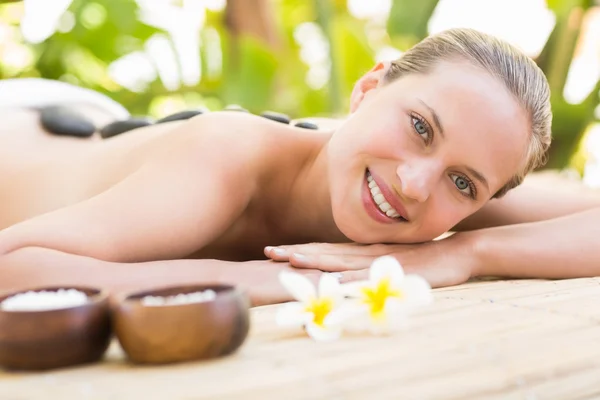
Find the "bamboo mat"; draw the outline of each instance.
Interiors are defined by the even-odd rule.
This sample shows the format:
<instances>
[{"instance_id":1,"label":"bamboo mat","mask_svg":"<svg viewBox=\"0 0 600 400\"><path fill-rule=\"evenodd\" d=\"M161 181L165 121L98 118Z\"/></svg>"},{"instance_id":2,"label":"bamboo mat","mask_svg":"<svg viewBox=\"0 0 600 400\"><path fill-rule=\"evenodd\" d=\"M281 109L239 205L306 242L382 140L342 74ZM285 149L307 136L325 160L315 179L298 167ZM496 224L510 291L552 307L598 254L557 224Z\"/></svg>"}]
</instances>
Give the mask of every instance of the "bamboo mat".
<instances>
[{"instance_id":1,"label":"bamboo mat","mask_svg":"<svg viewBox=\"0 0 600 400\"><path fill-rule=\"evenodd\" d=\"M556 281L526 280L473 282L464 285L435 290L435 304L413 317L410 329L387 337L351 336L332 343L315 343L298 331L279 328L274 324L275 305L252 310L252 330L249 339L235 355L215 361L156 367L135 367L126 362L118 345L114 342L104 362L89 366L38 374L21 374L0 372L0 399L304 399L528 399L574 399L600 398L600 278Z\"/></svg>"}]
</instances>

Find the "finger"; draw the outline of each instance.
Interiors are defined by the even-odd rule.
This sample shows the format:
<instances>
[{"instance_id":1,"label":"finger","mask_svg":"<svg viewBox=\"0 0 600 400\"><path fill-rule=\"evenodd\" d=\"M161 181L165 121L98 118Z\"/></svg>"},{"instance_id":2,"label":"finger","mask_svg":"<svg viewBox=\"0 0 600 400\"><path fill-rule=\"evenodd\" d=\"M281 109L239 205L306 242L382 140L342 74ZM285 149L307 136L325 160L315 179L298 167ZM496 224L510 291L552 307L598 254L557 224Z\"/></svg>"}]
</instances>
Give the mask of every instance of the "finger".
<instances>
[{"instance_id":1,"label":"finger","mask_svg":"<svg viewBox=\"0 0 600 400\"><path fill-rule=\"evenodd\" d=\"M280 247L268 246L264 249L265 256L270 259L274 261L280 261L284 262L289 260L289 254L287 250Z\"/></svg>"},{"instance_id":2,"label":"finger","mask_svg":"<svg viewBox=\"0 0 600 400\"><path fill-rule=\"evenodd\" d=\"M356 270L368 268L376 257L370 256L339 254L308 254L292 253L289 258L289 262L293 267L300 268L316 269L327 272L338 272L350 270Z\"/></svg>"},{"instance_id":3,"label":"finger","mask_svg":"<svg viewBox=\"0 0 600 400\"><path fill-rule=\"evenodd\" d=\"M312 243L308 244L294 245L270 246L265 247L264 251L265 255L273 260L278 261L289 261L290 255L296 252L310 254L326 252L327 244L321 243Z\"/></svg>"},{"instance_id":4,"label":"finger","mask_svg":"<svg viewBox=\"0 0 600 400\"><path fill-rule=\"evenodd\" d=\"M265 255L270 258L277 261L287 261L289 257L292 253L307 254L317 254L321 253L326 254L366 255L385 255L394 251L393 245L375 244L371 245L367 245L355 243L307 243L307 244L272 246L265 247Z\"/></svg>"}]
</instances>

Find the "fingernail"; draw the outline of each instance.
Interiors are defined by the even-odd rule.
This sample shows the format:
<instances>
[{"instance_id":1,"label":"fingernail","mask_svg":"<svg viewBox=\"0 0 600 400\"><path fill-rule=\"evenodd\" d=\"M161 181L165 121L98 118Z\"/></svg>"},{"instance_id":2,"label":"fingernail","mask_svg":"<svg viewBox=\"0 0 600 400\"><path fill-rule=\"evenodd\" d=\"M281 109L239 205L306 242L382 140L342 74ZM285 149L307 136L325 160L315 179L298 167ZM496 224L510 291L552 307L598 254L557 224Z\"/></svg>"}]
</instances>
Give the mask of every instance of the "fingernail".
<instances>
[{"instance_id":1,"label":"fingernail","mask_svg":"<svg viewBox=\"0 0 600 400\"><path fill-rule=\"evenodd\" d=\"M276 256L278 256L282 257L287 255L287 251L283 249L279 248L275 248L273 251Z\"/></svg>"},{"instance_id":2,"label":"fingernail","mask_svg":"<svg viewBox=\"0 0 600 400\"><path fill-rule=\"evenodd\" d=\"M275 248L272 246L266 246L265 248L265 252L268 253L269 253Z\"/></svg>"},{"instance_id":3,"label":"fingernail","mask_svg":"<svg viewBox=\"0 0 600 400\"><path fill-rule=\"evenodd\" d=\"M295 260L301 263L305 263L308 260L306 256L298 253L293 253L292 255Z\"/></svg>"}]
</instances>

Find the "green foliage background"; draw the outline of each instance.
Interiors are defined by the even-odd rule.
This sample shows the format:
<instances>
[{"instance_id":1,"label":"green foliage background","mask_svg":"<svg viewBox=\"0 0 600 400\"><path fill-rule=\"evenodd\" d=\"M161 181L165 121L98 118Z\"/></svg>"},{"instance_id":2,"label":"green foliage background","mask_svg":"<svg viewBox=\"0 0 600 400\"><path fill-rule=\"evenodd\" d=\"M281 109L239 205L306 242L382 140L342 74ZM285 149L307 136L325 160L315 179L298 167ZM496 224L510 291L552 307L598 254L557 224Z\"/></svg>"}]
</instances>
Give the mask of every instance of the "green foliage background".
<instances>
[{"instance_id":1,"label":"green foliage background","mask_svg":"<svg viewBox=\"0 0 600 400\"><path fill-rule=\"evenodd\" d=\"M234 36L225 22L224 12L207 12L206 21L200 32L200 37L206 40L208 30L218 33L223 61L223 71L216 76L204 75L197 85L168 91L157 77L143 93L134 93L120 86L111 79L107 71L110 63L131 52L144 50L144 43L156 33L166 33L155 27L147 25L138 18L138 4L133 0L74 0L68 10L76 17L73 29L65 33L58 32L40 44L31 45L18 40L32 51L32 63L16 71L0 59L0 79L19 77L41 77L64 80L103 92L121 103L134 114L157 114L157 102L175 98L181 108L202 106L211 109L219 109L228 104L240 104L254 113L269 109L289 114L294 117L311 116L339 116L346 112L348 99L355 81L374 64L376 51L387 44L405 50L427 35L427 23L437 4L438 0L394 0L387 24L382 26L384 34L370 38L365 28L368 21L354 18L348 12L346 2L342 0L266 0L274 16L278 45L271 46L258 38L246 35ZM553 129L554 139L549 167L564 167L571 163L580 168L583 158L579 155L573 159L586 129L594 120L594 110L599 104L600 81L585 102L577 105L568 104L562 96L567 74L581 27L582 16L594 5L592 0L548 0L548 5L557 16L557 24L537 62L546 73L553 91L554 124ZM330 46L331 77L327 85L320 89L310 89L304 80L309 67L300 59L300 48L294 37L294 30L299 24L314 20L323 30ZM5 4L0 0L0 22L17 28L22 14L22 4L13 0ZM208 46L200 48L203 70L207 66Z\"/></svg>"}]
</instances>

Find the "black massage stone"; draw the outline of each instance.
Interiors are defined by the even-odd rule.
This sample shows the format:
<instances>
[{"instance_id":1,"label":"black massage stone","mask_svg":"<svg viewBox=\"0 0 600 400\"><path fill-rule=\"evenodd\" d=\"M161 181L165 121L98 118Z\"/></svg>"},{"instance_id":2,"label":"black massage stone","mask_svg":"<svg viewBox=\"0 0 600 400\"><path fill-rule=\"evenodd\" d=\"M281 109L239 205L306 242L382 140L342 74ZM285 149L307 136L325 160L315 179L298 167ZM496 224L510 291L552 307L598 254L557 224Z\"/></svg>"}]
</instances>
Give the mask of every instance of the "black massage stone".
<instances>
[{"instance_id":1,"label":"black massage stone","mask_svg":"<svg viewBox=\"0 0 600 400\"><path fill-rule=\"evenodd\" d=\"M161 123L181 120L186 120L201 114L203 114L203 111L199 110L188 110L184 111L178 112L160 119L155 123Z\"/></svg>"},{"instance_id":2,"label":"black massage stone","mask_svg":"<svg viewBox=\"0 0 600 400\"><path fill-rule=\"evenodd\" d=\"M316 130L318 129L318 126L315 124L311 122L306 121L303 121L296 123L295 126L300 128Z\"/></svg>"},{"instance_id":3,"label":"black massage stone","mask_svg":"<svg viewBox=\"0 0 600 400\"><path fill-rule=\"evenodd\" d=\"M261 116L272 120L278 122L286 124L289 124L291 120L290 117L284 114L270 111L266 111L261 114Z\"/></svg>"},{"instance_id":4,"label":"black massage stone","mask_svg":"<svg viewBox=\"0 0 600 400\"><path fill-rule=\"evenodd\" d=\"M240 106L235 104L233 104L226 106L224 109L224 111L236 111L248 113L250 112L246 109Z\"/></svg>"},{"instance_id":5,"label":"black massage stone","mask_svg":"<svg viewBox=\"0 0 600 400\"><path fill-rule=\"evenodd\" d=\"M90 137L96 130L95 126L92 121L80 114L64 106L50 106L40 109L40 121L43 128L47 131L53 134L71 136L85 138Z\"/></svg>"},{"instance_id":6,"label":"black massage stone","mask_svg":"<svg viewBox=\"0 0 600 400\"><path fill-rule=\"evenodd\" d=\"M109 124L103 127L100 131L102 138L106 139L128 131L138 128L150 125L153 123L149 118L139 117L134 117L126 120L118 121Z\"/></svg>"}]
</instances>

